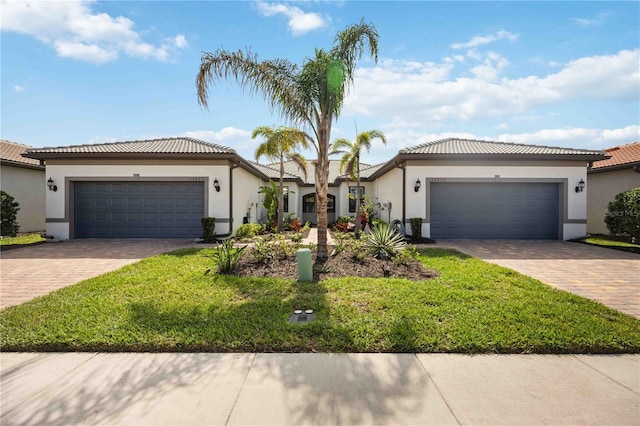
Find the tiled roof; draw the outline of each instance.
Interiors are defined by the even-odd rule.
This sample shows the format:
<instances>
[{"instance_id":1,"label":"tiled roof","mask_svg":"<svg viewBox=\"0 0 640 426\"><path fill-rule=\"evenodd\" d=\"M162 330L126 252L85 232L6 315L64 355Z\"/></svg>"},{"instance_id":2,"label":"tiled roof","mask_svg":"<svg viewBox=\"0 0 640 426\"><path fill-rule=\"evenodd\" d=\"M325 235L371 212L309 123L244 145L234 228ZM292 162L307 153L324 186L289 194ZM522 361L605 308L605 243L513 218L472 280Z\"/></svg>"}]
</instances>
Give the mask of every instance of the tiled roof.
<instances>
[{"instance_id":1,"label":"tiled roof","mask_svg":"<svg viewBox=\"0 0 640 426\"><path fill-rule=\"evenodd\" d=\"M361 178L367 178L382 167L385 163L381 163L376 165L366 165L367 166L366 168L362 168L365 164L361 162L361 169L360 172Z\"/></svg>"},{"instance_id":2,"label":"tiled roof","mask_svg":"<svg viewBox=\"0 0 640 426\"><path fill-rule=\"evenodd\" d=\"M315 170L314 161L308 159L308 166L307 177L305 180L298 165L292 161L284 162L285 172L289 174L298 177L303 180L305 184L315 184ZM329 170L328 183L333 183L338 179L346 177L340 172L340 161L336 160L330 160L329 165ZM380 167L378 166L372 166L361 162L361 177L366 178L374 171L368 171L372 167ZM276 163L274 164L270 164L269 167L279 170L279 165Z\"/></svg>"},{"instance_id":3,"label":"tiled roof","mask_svg":"<svg viewBox=\"0 0 640 426\"><path fill-rule=\"evenodd\" d=\"M174 137L168 138L95 144L87 144L62 147L40 148L29 149L29 154L82 154L89 153L93 154L102 153L143 154L226 154L235 153L235 150L224 146L187 137Z\"/></svg>"},{"instance_id":4,"label":"tiled roof","mask_svg":"<svg viewBox=\"0 0 640 426\"><path fill-rule=\"evenodd\" d=\"M266 175L271 179L279 179L280 175L279 168L279 164L264 165L253 162L250 162L251 164ZM287 179L298 179L302 177L289 173L285 171L284 178Z\"/></svg>"},{"instance_id":5,"label":"tiled roof","mask_svg":"<svg viewBox=\"0 0 640 426\"><path fill-rule=\"evenodd\" d=\"M477 140L449 138L426 143L400 150L400 154L498 154L544 155L602 155L603 151L598 151L533 145Z\"/></svg>"},{"instance_id":6,"label":"tiled roof","mask_svg":"<svg viewBox=\"0 0 640 426\"><path fill-rule=\"evenodd\" d=\"M26 165L32 167L41 167L44 171L44 166L40 166L40 160L22 157L22 154L32 147L5 140L0 140L0 158L3 162L11 164L15 163L17 165Z\"/></svg>"},{"instance_id":7,"label":"tiled roof","mask_svg":"<svg viewBox=\"0 0 640 426\"><path fill-rule=\"evenodd\" d=\"M592 168L593 169L600 169L608 167L615 167L627 164L631 165L635 163L640 163L640 142L634 142L629 144L614 147L605 149L606 153L611 156L611 158L594 162Z\"/></svg>"}]
</instances>

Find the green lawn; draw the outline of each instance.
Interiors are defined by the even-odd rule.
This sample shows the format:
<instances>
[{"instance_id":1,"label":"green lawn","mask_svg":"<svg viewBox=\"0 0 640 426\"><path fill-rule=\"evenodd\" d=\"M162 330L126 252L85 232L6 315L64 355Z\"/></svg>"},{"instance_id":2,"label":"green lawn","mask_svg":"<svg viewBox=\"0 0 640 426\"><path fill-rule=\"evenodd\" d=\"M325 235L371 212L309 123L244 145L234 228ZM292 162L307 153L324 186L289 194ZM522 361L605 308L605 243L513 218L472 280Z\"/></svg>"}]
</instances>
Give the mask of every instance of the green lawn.
<instances>
[{"instance_id":1,"label":"green lawn","mask_svg":"<svg viewBox=\"0 0 640 426\"><path fill-rule=\"evenodd\" d=\"M28 245L44 241L46 240L38 233L33 233L35 234L30 234L22 235L15 237L2 237L0 240L0 246L19 245Z\"/></svg>"},{"instance_id":2,"label":"green lawn","mask_svg":"<svg viewBox=\"0 0 640 426\"><path fill-rule=\"evenodd\" d=\"M585 238L583 241L588 244L596 245L605 247L622 248L631 248L640 250L640 244L633 244L629 242L621 241L618 239L604 235L598 235Z\"/></svg>"},{"instance_id":3,"label":"green lawn","mask_svg":"<svg viewBox=\"0 0 640 426\"><path fill-rule=\"evenodd\" d=\"M402 279L330 279L315 283L300 284L294 281L278 279L255 279L203 274L211 262L205 255L213 249L189 249L153 257L115 271L60 290L22 305L0 311L0 343L3 350L90 351L247 351L398 352L527 353L605 353L640 352L640 321L599 304L552 288L518 273L450 250L428 249L421 252L421 262L441 273L437 279L415 282ZM302 325L288 324L288 317L295 308L314 308L318 317L315 322Z\"/></svg>"}]
</instances>

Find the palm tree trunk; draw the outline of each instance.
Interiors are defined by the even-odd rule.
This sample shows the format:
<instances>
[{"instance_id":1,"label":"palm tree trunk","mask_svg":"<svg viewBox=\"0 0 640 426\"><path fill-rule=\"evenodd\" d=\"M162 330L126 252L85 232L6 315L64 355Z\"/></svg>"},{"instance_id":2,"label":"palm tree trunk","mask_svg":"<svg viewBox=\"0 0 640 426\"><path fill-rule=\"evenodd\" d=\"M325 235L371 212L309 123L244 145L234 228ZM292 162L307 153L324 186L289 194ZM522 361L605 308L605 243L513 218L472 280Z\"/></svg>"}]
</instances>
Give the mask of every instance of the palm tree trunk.
<instances>
[{"instance_id":1,"label":"palm tree trunk","mask_svg":"<svg viewBox=\"0 0 640 426\"><path fill-rule=\"evenodd\" d=\"M280 155L280 166L279 189L278 203L277 216L277 227L278 233L283 233L283 225L284 215L283 217L284 209L284 195L283 191L284 185L283 186L284 180L283 182L284 172L284 159L283 155Z\"/></svg>"},{"instance_id":2,"label":"palm tree trunk","mask_svg":"<svg viewBox=\"0 0 640 426\"><path fill-rule=\"evenodd\" d=\"M355 214L356 218L354 230L354 234L357 236L359 231L361 230L361 215L360 196L359 198L360 192L360 184L359 161L359 157L357 157L355 167L356 165L356 184L357 182L356 189L356 209Z\"/></svg>"},{"instance_id":3,"label":"palm tree trunk","mask_svg":"<svg viewBox=\"0 0 640 426\"><path fill-rule=\"evenodd\" d=\"M317 234L318 238L317 259L324 260L328 258L327 223L327 205L328 183L329 162L328 157L328 132L325 125L319 126L318 158L315 170L316 188Z\"/></svg>"}]
</instances>

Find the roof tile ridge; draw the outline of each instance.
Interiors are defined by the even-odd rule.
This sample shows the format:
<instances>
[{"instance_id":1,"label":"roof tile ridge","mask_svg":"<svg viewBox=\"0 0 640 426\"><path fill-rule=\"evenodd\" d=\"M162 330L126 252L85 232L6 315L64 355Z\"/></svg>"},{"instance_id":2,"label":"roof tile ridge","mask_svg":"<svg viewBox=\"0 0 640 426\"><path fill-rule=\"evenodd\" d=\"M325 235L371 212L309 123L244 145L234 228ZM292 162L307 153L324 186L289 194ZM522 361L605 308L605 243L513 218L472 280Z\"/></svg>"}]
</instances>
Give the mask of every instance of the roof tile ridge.
<instances>
[{"instance_id":1,"label":"roof tile ridge","mask_svg":"<svg viewBox=\"0 0 640 426\"><path fill-rule=\"evenodd\" d=\"M198 143L207 145L216 148L221 149L235 153L236 153L235 149L234 149L230 147L212 142L202 140L186 136L177 136L179 137L174 137L170 139L185 139L190 141L194 143Z\"/></svg>"}]
</instances>

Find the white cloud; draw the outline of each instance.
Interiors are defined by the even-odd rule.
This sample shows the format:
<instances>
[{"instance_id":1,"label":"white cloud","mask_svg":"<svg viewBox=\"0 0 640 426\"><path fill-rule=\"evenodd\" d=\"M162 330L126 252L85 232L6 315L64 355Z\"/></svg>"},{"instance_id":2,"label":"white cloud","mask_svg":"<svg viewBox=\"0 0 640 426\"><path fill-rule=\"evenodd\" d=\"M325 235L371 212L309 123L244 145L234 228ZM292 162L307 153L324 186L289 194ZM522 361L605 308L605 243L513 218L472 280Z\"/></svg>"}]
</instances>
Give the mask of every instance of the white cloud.
<instances>
[{"instance_id":1,"label":"white cloud","mask_svg":"<svg viewBox=\"0 0 640 426\"><path fill-rule=\"evenodd\" d=\"M493 34L472 37L468 42L460 43L456 43L449 45L453 49L473 49L479 46L491 43L497 41L506 39L512 42L517 40L519 36L518 34L515 34L505 30L501 30Z\"/></svg>"},{"instance_id":2,"label":"white cloud","mask_svg":"<svg viewBox=\"0 0 640 426\"><path fill-rule=\"evenodd\" d=\"M637 100L640 96L640 49L624 50L612 55L585 57L565 64L558 72L544 76L531 75L519 78L498 78L499 74L509 63L506 59L497 54L489 52L482 63L471 68L471 76L452 77L456 62L446 58L440 63L385 60L373 67L361 67L356 69L354 90L345 99L344 112L348 114L387 118L432 124L451 119L469 120L486 117L521 115L537 107L560 103L567 100Z\"/></svg>"},{"instance_id":3,"label":"white cloud","mask_svg":"<svg viewBox=\"0 0 640 426\"><path fill-rule=\"evenodd\" d=\"M640 140L640 125L630 125L624 128L612 129L576 128L544 129L531 133L509 134L501 134L495 139L501 141L528 144L557 144L564 146L604 148L618 145Z\"/></svg>"},{"instance_id":4,"label":"white cloud","mask_svg":"<svg viewBox=\"0 0 640 426\"><path fill-rule=\"evenodd\" d=\"M178 48L184 48L188 47L188 43L185 36L183 35L177 35L173 40L174 45Z\"/></svg>"},{"instance_id":5,"label":"white cloud","mask_svg":"<svg viewBox=\"0 0 640 426\"><path fill-rule=\"evenodd\" d=\"M288 24L291 33L295 36L304 34L308 32L322 28L328 24L329 18L320 15L312 12L303 12L300 8L280 3L270 3L259 0L256 4L257 9L263 16L268 17L278 15L283 15L289 19Z\"/></svg>"},{"instance_id":6,"label":"white cloud","mask_svg":"<svg viewBox=\"0 0 640 426\"><path fill-rule=\"evenodd\" d=\"M14 85L13 90L16 92L23 92L27 89L23 86L19 85Z\"/></svg>"},{"instance_id":7,"label":"white cloud","mask_svg":"<svg viewBox=\"0 0 640 426\"><path fill-rule=\"evenodd\" d=\"M59 56L66 57L98 64L115 60L121 52L129 56L167 61L173 53L188 46L186 38L181 34L157 44L151 44L143 41L139 32L135 31L135 22L123 16L113 17L105 13L99 13L92 10L93 2L88 0L72 0L63 2L53 1L6 1L2 3L3 15L1 25L2 31L11 31L29 35L53 47Z\"/></svg>"},{"instance_id":8,"label":"white cloud","mask_svg":"<svg viewBox=\"0 0 640 426\"><path fill-rule=\"evenodd\" d=\"M205 130L185 131L181 135L222 145L234 149L240 155L246 159L253 159L255 150L259 142L251 138L251 131L233 127L226 127L219 130Z\"/></svg>"},{"instance_id":9,"label":"white cloud","mask_svg":"<svg viewBox=\"0 0 640 426\"><path fill-rule=\"evenodd\" d=\"M117 138L109 137L98 136L94 136L90 138L89 138L86 143L89 144L94 144L111 143L116 142L119 140ZM122 139L120 140L124 140L126 139Z\"/></svg>"},{"instance_id":10,"label":"white cloud","mask_svg":"<svg viewBox=\"0 0 640 426\"><path fill-rule=\"evenodd\" d=\"M581 26L585 27L589 27L600 26L611 13L599 13L596 17L592 18L571 18L573 22Z\"/></svg>"}]
</instances>

